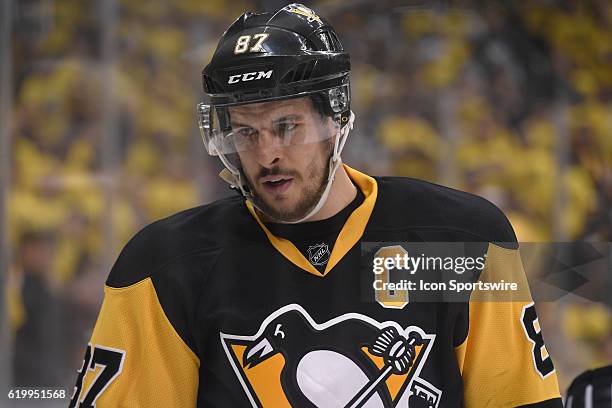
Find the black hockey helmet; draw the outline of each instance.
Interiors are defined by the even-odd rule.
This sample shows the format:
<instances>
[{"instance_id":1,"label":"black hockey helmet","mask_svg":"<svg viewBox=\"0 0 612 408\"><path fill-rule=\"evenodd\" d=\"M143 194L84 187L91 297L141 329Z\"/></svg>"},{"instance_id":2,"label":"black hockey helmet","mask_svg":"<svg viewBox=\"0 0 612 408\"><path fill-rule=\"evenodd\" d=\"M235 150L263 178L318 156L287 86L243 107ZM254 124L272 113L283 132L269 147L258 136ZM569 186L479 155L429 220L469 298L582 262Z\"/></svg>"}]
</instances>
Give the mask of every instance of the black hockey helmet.
<instances>
[{"instance_id":1,"label":"black hockey helmet","mask_svg":"<svg viewBox=\"0 0 612 408\"><path fill-rule=\"evenodd\" d=\"M222 36L210 63L205 67L202 74L204 91L209 97L212 105L241 103L281 98L338 87L349 83L350 60L349 54L344 51L338 38L332 27L312 10L300 4L290 4L275 12L257 14L249 12L245 13L234 22Z\"/></svg>"},{"instance_id":2,"label":"black hockey helmet","mask_svg":"<svg viewBox=\"0 0 612 408\"><path fill-rule=\"evenodd\" d=\"M197 106L200 125L208 152L216 155L211 149L211 134L205 135L206 129L223 131L229 127L224 109L214 108L318 94L325 103L320 106L328 116L337 115L340 125L346 125L350 119L350 91L349 86L350 56L344 50L332 27L312 10L300 4L290 4L277 11L257 14L248 12L239 17L223 34L211 60L202 72L203 86L206 97L204 102Z\"/></svg>"},{"instance_id":3,"label":"black hockey helmet","mask_svg":"<svg viewBox=\"0 0 612 408\"><path fill-rule=\"evenodd\" d=\"M599 407L610 407L612 404L612 365L585 371L574 379L568 389L565 402L565 407L570 408Z\"/></svg>"},{"instance_id":4,"label":"black hockey helmet","mask_svg":"<svg viewBox=\"0 0 612 408\"><path fill-rule=\"evenodd\" d=\"M242 172L239 154L258 146L258 131L247 123L237 122L233 129L230 113L246 109L244 105L308 97L312 100L314 109L324 118L312 132L291 131L292 125L258 124L260 128L275 129L274 143L278 146L287 146L324 141L335 137L333 151L331 155L326 188L319 202L311 212L315 213L325 201L335 172L341 163L340 155L353 123L354 116L350 109L350 55L345 52L333 28L321 17L308 7L295 3L286 6L277 11L259 14L248 12L239 17L223 34L209 64L204 68L202 75L205 100L197 106L199 126L205 146L209 154L219 156L229 173L222 177L249 198L253 197L247 186L247 181Z\"/></svg>"}]
</instances>

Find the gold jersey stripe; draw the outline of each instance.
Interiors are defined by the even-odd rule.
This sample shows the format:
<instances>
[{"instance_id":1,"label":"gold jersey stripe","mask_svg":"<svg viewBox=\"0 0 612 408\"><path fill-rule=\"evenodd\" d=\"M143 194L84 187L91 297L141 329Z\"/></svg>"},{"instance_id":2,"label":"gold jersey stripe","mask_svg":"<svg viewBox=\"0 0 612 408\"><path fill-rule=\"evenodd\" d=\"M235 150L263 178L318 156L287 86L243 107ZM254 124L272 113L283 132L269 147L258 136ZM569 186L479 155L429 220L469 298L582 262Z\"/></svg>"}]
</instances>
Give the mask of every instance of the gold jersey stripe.
<instances>
[{"instance_id":1,"label":"gold jersey stripe","mask_svg":"<svg viewBox=\"0 0 612 408\"><path fill-rule=\"evenodd\" d=\"M322 275L303 255L295 246L291 241L274 235L265 225L261 220L251 202L247 200L246 203L248 209L265 233L272 245L287 259L300 268L317 276L324 277L348 252L359 240L362 237L375 205L378 192L378 187L374 178L351 168L343 163L344 168L351 179L363 193L365 198L361 205L353 211L340 232L333 247L331 256Z\"/></svg>"}]
</instances>

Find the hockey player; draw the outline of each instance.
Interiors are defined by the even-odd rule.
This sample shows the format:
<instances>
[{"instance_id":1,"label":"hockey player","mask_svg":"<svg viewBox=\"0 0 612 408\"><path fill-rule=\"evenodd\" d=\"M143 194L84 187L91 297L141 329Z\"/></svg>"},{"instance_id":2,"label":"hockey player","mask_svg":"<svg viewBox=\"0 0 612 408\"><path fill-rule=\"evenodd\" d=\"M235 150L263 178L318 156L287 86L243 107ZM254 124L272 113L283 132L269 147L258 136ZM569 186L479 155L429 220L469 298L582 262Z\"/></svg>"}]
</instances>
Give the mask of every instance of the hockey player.
<instances>
[{"instance_id":1,"label":"hockey player","mask_svg":"<svg viewBox=\"0 0 612 408\"><path fill-rule=\"evenodd\" d=\"M349 58L332 27L312 10L298 3L271 13L241 15L224 34L203 75L206 102L198 105L198 116L206 150L224 163L223 177L241 194L185 211L147 226L126 245L106 281L104 301L76 383L70 407L432 407L561 407L554 365L546 353L533 302L452 302L426 303L364 298L360 269L362 241L484 242L489 272L496 273L509 269L523 273L515 236L506 218L496 207L479 197L418 180L393 177L371 177L343 164L340 156L355 119L350 109Z\"/></svg>"}]
</instances>

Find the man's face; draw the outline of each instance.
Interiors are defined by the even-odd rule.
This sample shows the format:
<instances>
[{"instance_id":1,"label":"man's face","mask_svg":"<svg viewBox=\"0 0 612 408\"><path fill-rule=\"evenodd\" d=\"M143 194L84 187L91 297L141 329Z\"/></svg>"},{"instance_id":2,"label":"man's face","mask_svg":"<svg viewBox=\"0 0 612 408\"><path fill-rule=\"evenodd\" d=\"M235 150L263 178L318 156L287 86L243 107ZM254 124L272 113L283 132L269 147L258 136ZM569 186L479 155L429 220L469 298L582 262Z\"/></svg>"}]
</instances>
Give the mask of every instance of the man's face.
<instances>
[{"instance_id":1,"label":"man's face","mask_svg":"<svg viewBox=\"0 0 612 408\"><path fill-rule=\"evenodd\" d=\"M240 143L241 138L248 139L249 149L239 149L239 159L249 187L254 196L255 204L267 214L278 221L295 221L306 215L317 203L325 187L328 174L329 158L332 152L336 128L334 122L329 118L322 116L316 111L311 98L303 98L238 106L229 108L230 117L236 143Z\"/></svg>"}]
</instances>

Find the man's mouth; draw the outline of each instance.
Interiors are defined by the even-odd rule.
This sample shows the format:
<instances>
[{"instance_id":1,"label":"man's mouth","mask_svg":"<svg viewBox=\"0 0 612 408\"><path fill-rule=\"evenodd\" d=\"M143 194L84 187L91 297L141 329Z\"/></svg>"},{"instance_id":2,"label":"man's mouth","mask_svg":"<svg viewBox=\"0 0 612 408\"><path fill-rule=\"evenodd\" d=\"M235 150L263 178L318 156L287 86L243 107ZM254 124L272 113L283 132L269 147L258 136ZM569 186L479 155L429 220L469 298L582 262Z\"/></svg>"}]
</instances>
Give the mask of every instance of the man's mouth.
<instances>
[{"instance_id":1,"label":"man's mouth","mask_svg":"<svg viewBox=\"0 0 612 408\"><path fill-rule=\"evenodd\" d=\"M281 193L287 190L293 181L293 177L284 176L280 176L267 176L260 179L260 181L264 187L267 192L274 193Z\"/></svg>"}]
</instances>

